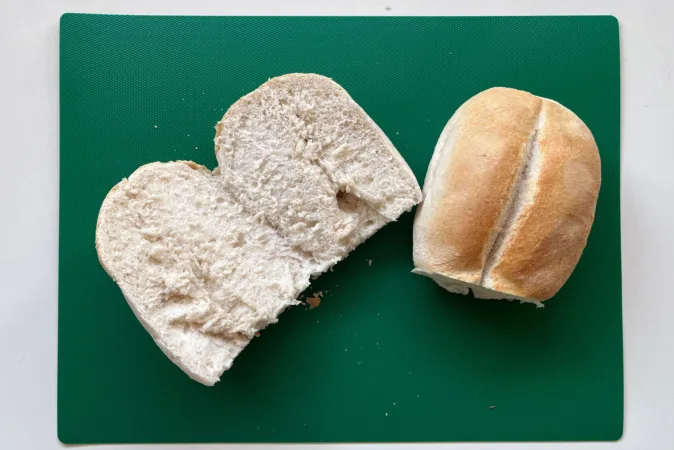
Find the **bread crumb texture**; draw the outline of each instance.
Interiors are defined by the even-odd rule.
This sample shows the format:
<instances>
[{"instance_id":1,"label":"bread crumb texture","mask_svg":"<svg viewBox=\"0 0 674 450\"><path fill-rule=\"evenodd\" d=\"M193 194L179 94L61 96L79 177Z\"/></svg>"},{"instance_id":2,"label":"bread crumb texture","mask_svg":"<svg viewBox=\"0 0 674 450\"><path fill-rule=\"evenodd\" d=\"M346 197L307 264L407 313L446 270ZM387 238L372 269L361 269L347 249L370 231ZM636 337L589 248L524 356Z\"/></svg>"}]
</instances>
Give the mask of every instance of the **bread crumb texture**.
<instances>
[{"instance_id":1,"label":"bread crumb texture","mask_svg":"<svg viewBox=\"0 0 674 450\"><path fill-rule=\"evenodd\" d=\"M100 209L95 244L102 265L119 286L136 316L167 356L195 380L207 385L214 384L248 342L289 306L298 304L297 296L308 287L310 280L328 269L376 231L420 201L421 194L414 176L388 139L341 87L327 78L317 75L294 74L273 79L234 104L217 125L216 148L219 166L214 172L192 162L153 163L141 167L111 190ZM312 308L319 306L321 291L307 300Z\"/></svg>"}]
</instances>

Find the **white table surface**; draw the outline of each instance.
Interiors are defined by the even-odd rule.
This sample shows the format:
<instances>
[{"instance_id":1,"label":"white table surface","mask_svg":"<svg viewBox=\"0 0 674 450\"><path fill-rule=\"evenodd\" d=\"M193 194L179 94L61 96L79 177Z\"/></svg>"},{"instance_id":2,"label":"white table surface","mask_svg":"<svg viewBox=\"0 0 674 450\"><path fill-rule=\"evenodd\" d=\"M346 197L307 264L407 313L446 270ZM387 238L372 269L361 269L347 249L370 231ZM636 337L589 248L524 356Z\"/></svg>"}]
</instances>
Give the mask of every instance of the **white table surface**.
<instances>
[{"instance_id":1,"label":"white table surface","mask_svg":"<svg viewBox=\"0 0 674 450\"><path fill-rule=\"evenodd\" d=\"M56 438L57 286L59 131L58 127L59 87L58 80L59 16L65 12L194 15L288 14L293 15L480 15L613 14L620 22L622 65L622 232L626 405L624 438L617 443L540 444L428 444L422 448L493 449L674 449L674 296L665 286L674 276L674 181L669 176L674 164L674 4L669 0L556 0L464 1L448 0L343 0L328 2L313 0L260 1L140 0L99 0L81 1L0 0L0 205L0 448L8 450L49 450L63 447ZM256 449L270 446L211 445L108 446L104 449ZM385 448L391 445L343 445L330 445L331 449ZM418 448L408 444L396 448ZM326 447L309 445L303 449Z\"/></svg>"}]
</instances>

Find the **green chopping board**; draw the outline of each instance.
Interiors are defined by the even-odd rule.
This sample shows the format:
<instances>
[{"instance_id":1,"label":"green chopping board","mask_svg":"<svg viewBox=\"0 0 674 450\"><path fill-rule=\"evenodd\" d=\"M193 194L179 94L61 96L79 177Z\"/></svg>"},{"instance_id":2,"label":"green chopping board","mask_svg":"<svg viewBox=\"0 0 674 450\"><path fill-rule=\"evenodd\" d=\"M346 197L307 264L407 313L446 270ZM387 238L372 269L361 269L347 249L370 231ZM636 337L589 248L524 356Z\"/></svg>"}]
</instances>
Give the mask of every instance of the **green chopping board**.
<instances>
[{"instance_id":1,"label":"green chopping board","mask_svg":"<svg viewBox=\"0 0 674 450\"><path fill-rule=\"evenodd\" d=\"M60 76L60 218L58 352L58 437L64 443L163 442L319 442L615 440L622 436L623 397L619 183L620 151L620 88L618 23L615 17L297 18L287 17L139 17L66 14L61 19ZM192 160L212 168L216 165L213 148L214 126L231 103L271 77L291 72L315 72L335 78L383 129L422 182L438 135L453 112L469 97L491 86L511 86L559 101L577 113L592 130L601 152L603 181L593 228L581 261L563 290L542 309L516 303L477 300L447 293L428 279L412 274L412 213L383 229L310 287L325 294L319 308L294 307L252 342L215 387L207 388L191 380L165 357L133 315L118 288L99 265L93 242L98 209L109 189L141 165L153 161Z\"/></svg>"}]
</instances>

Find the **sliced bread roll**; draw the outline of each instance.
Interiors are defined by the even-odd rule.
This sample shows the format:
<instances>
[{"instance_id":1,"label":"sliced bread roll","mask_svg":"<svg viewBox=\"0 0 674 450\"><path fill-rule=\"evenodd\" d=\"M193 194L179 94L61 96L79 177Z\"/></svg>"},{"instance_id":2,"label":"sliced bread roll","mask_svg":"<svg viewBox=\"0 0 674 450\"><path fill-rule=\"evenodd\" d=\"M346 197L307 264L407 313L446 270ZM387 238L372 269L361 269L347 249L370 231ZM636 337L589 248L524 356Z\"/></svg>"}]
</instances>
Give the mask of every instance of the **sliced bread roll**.
<instances>
[{"instance_id":1,"label":"sliced bread roll","mask_svg":"<svg viewBox=\"0 0 674 450\"><path fill-rule=\"evenodd\" d=\"M296 249L303 251L315 265L315 273L323 272L380 228L420 201L421 192L415 178L408 166L383 132L341 86L328 78L312 74L291 74L272 79L234 104L216 127L216 154L226 186L246 209L260 215L286 237Z\"/></svg>"},{"instance_id":2,"label":"sliced bread roll","mask_svg":"<svg viewBox=\"0 0 674 450\"><path fill-rule=\"evenodd\" d=\"M450 292L465 294L472 290L475 297L482 298L519 300L539 304L553 296L569 278L583 251L593 220L601 180L599 152L590 130L574 113L556 102L513 89L493 88L478 94L461 106L448 122L439 139L428 170L424 186L424 199L417 211L414 227L414 252L415 273L429 276Z\"/></svg>"},{"instance_id":3,"label":"sliced bread roll","mask_svg":"<svg viewBox=\"0 0 674 450\"><path fill-rule=\"evenodd\" d=\"M101 264L119 286L135 314L165 354L195 380L208 385L215 383L257 331L276 321L276 317L288 306L296 304L296 296L309 285L306 263L273 228L261 223L243 209L224 188L222 183L206 168L190 162L146 164L114 187L103 203L97 224L96 245Z\"/></svg>"},{"instance_id":4,"label":"sliced bread roll","mask_svg":"<svg viewBox=\"0 0 674 450\"><path fill-rule=\"evenodd\" d=\"M265 132L258 119L262 112L245 99L255 98L255 92L233 106L237 114L228 113L217 128L229 129L230 116L239 132L226 141L240 153L236 165L222 165L213 172L192 162L153 163L141 167L111 190L100 209L96 233L96 246L101 264L121 289L133 311L164 353L192 378L206 385L213 385L257 332L275 321L286 307L297 304L297 296L308 287L311 276L325 271L376 230L422 200L420 190L410 170L386 137L335 83L315 75L296 75L282 78L317 80L334 89L343 102L331 103L335 116L318 118L314 136L322 141L344 141L351 145L348 155L355 163L314 171L302 155L285 151L303 145L304 137L288 134L281 141L276 131ZM312 103L320 110L329 98L312 88L295 87L296 98L318 97ZM332 183L355 165L368 175L355 175L347 193ZM347 126L329 126L336 116L363 125L358 131L369 140L343 137L355 131ZM278 113L263 120L271 130L285 129L292 118ZM252 173L255 168L272 179L256 178L258 185L239 175ZM284 82L273 89L285 91ZM298 220L299 212L304 212L306 220ZM262 88L267 92L274 79ZM376 186L384 192L372 192ZM294 203L286 193L292 192ZM289 103L298 100L285 97Z\"/></svg>"}]
</instances>

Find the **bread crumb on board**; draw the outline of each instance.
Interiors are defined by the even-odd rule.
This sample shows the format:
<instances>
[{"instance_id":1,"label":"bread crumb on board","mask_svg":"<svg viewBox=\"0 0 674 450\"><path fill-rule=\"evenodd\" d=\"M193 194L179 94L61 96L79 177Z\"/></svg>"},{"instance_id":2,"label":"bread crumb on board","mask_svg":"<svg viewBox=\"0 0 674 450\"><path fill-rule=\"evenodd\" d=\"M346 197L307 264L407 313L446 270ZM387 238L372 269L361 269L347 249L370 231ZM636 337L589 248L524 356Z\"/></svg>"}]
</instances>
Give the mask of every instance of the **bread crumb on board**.
<instances>
[{"instance_id":1,"label":"bread crumb on board","mask_svg":"<svg viewBox=\"0 0 674 450\"><path fill-rule=\"evenodd\" d=\"M369 259L366 261L368 262L368 266L371 266L372 265L372 261L373 260Z\"/></svg>"},{"instance_id":2,"label":"bread crumb on board","mask_svg":"<svg viewBox=\"0 0 674 450\"><path fill-rule=\"evenodd\" d=\"M309 309L313 309L319 306L321 301L320 297L316 296L312 297L308 297L306 300L306 301L309 305Z\"/></svg>"},{"instance_id":3,"label":"bread crumb on board","mask_svg":"<svg viewBox=\"0 0 674 450\"><path fill-rule=\"evenodd\" d=\"M490 409L494 409L497 407L493 405L488 408Z\"/></svg>"},{"instance_id":4,"label":"bread crumb on board","mask_svg":"<svg viewBox=\"0 0 674 450\"><path fill-rule=\"evenodd\" d=\"M259 331L258 333L257 331L255 334L255 337L259 337L260 335Z\"/></svg>"}]
</instances>

